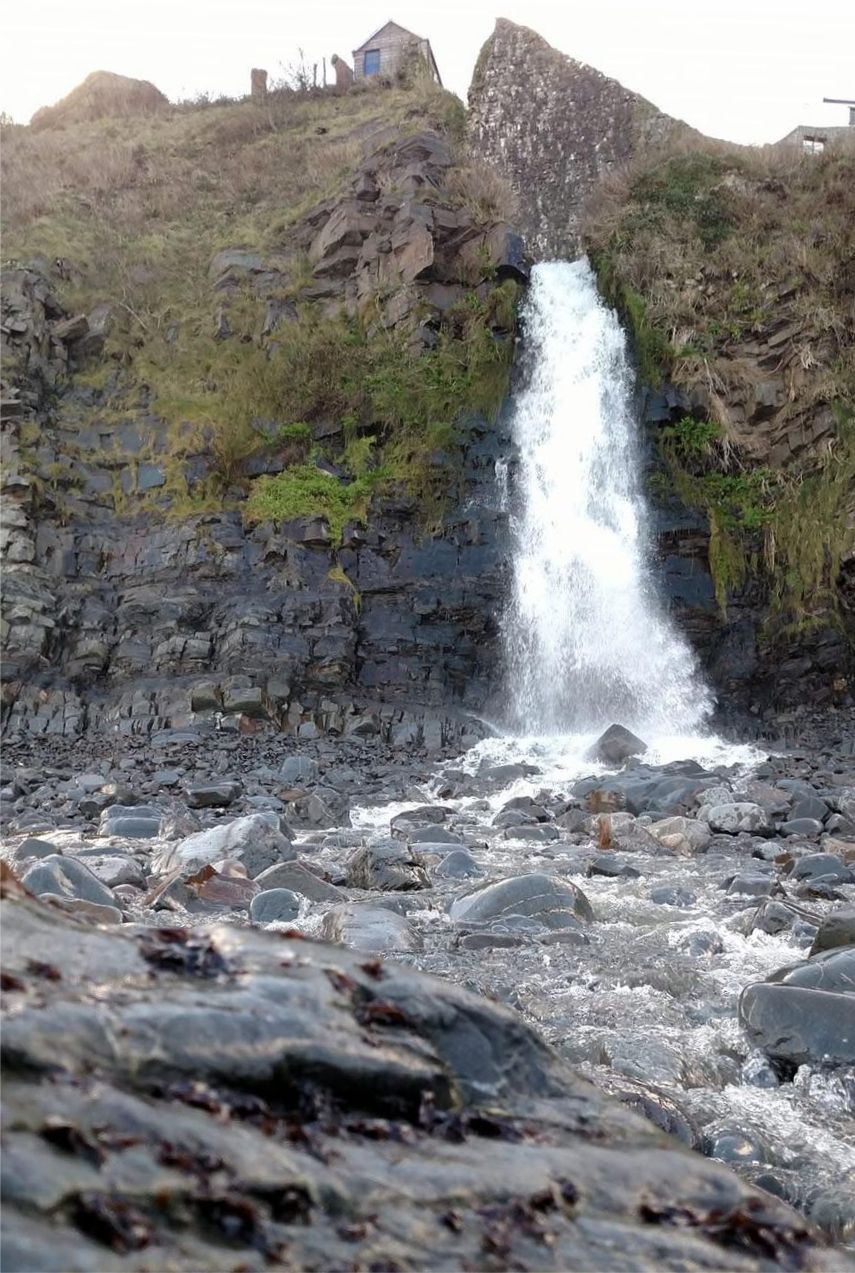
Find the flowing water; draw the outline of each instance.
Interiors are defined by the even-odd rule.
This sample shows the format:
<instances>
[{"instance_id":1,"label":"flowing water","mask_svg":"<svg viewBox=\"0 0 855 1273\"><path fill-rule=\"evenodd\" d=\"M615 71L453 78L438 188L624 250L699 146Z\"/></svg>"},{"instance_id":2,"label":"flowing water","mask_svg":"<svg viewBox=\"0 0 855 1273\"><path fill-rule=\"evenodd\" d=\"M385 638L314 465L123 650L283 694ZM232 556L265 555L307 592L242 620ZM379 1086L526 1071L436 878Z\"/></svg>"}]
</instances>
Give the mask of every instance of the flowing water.
<instances>
[{"instance_id":1,"label":"flowing water","mask_svg":"<svg viewBox=\"0 0 855 1273\"><path fill-rule=\"evenodd\" d=\"M508 711L498 737L480 744L397 804L353 810L354 829L367 838L388 836L390 818L417 802L439 800L449 808L449 822L483 873L481 880L439 883L422 899L414 893L403 904L424 942L419 965L515 1005L576 1065L602 1085L641 1081L676 1099L700 1133L702 1147L807 1210L839 1237L855 1217L851 1188L855 1151L851 1119L855 1075L802 1068L791 1082L779 1082L765 1058L751 1051L736 1019L739 994L747 984L805 956L810 931L768 935L753 924L757 901L732 896L721 886L742 869L769 866L750 857L751 843L721 840L709 853L689 858L627 854L628 873L614 878L590 872L595 846L568 835L541 844L498 828L493 820L509 799L530 796L550 809L561 808L579 777L603 771L585 758L593 738L614 720L629 726L651 745L643 760L653 766L690 758L737 789L764 758L756 749L725 744L705 728L712 704L689 647L670 621L657 595L640 482L632 376L622 326L600 299L587 261L537 265L524 312L525 375L514 404L512 421L517 457L497 464L497 495L510 514L513 534L513 590L504 620ZM448 913L448 900L488 880L542 870L574 881L591 900L596 920L584 945L524 941L513 949L462 949ZM662 885L676 891L671 905L650 897Z\"/></svg>"},{"instance_id":2,"label":"flowing water","mask_svg":"<svg viewBox=\"0 0 855 1273\"><path fill-rule=\"evenodd\" d=\"M651 577L644 503L639 483L633 384L625 337L615 313L601 302L590 266L584 260L536 265L523 315L528 381L517 395L512 425L519 454L518 473L510 499L513 539L513 595L504 621L511 723L522 734L560 734L600 728L616 719L645 736L697 734L712 707L690 650L660 606Z\"/></svg>"}]
</instances>

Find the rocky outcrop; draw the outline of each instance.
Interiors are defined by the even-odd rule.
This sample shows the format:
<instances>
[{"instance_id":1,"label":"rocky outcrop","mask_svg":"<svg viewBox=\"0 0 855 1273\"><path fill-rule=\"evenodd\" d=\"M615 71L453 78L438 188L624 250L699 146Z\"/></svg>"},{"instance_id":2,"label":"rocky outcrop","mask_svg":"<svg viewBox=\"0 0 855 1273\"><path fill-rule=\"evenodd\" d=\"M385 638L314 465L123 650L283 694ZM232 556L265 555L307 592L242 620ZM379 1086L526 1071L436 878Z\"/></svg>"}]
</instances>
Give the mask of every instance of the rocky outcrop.
<instances>
[{"instance_id":1,"label":"rocky outcrop","mask_svg":"<svg viewBox=\"0 0 855 1273\"><path fill-rule=\"evenodd\" d=\"M36 111L30 125L37 130L58 128L108 117L121 117L152 114L168 108L169 102L165 95L150 82L102 71L92 73L69 94L54 105Z\"/></svg>"},{"instance_id":2,"label":"rocky outcrop","mask_svg":"<svg viewBox=\"0 0 855 1273\"><path fill-rule=\"evenodd\" d=\"M150 393L117 368L97 391L75 379L75 370L96 365L112 318L108 304L87 315L70 315L56 298L62 282L45 262L8 271L3 285L4 409L4 715L6 735L104 730L135 733L193 726L254 729L267 723L307 738L319 732L381 734L396 744L440 748L481 727L455 712L483 706L496 656L497 616L503 591L505 515L497 507L494 460L507 443L502 427L473 415L459 422L457 453L436 450L431 457L432 482L449 493L440 525L425 531L418 495L402 489L375 498L366 524L349 523L339 545L322 516L246 527L239 502L254 476L281 473L293 459L287 443L261 445L247 458L222 512L172 514L175 473L191 492L212 477L214 458L206 448L176 463L170 434ZM505 222L486 223L442 196L452 154L439 133L368 143L366 157L342 194L315 207L295 226L287 250L305 254L312 271L301 302L322 316L345 315L413 341L413 359L436 344L444 315L473 291L527 275L521 242ZM281 300L283 257L233 247L214 256L207 276L213 306L250 296L264 320L264 340L282 340L299 315L293 302ZM344 422L332 415L313 424L315 442L341 450ZM507 342L511 332L496 325L494 339Z\"/></svg>"},{"instance_id":3,"label":"rocky outcrop","mask_svg":"<svg viewBox=\"0 0 855 1273\"><path fill-rule=\"evenodd\" d=\"M783 1267L818 1270L842 1267L812 1226L775 1197L743 1183L725 1166L706 1160L580 1079L513 1011L442 981L343 949L224 925L206 930L93 928L25 898L3 902L3 991L12 1011L3 1031L4 1089L9 1111L4 1148L4 1267L19 1269L175 1268L258 1269L286 1260L295 1267L532 1268L598 1268L612 1265L617 1243L635 1268L727 1267L735 1272Z\"/></svg>"},{"instance_id":4,"label":"rocky outcrop","mask_svg":"<svg viewBox=\"0 0 855 1273\"><path fill-rule=\"evenodd\" d=\"M741 719L747 706L758 716L800 706L844 706L849 702L854 673L851 619L841 624L827 619L800 630L773 631L768 580L749 575L727 590L726 609L722 606L710 560L711 524L702 511L688 506L680 496L663 461L658 440L661 430L690 411L690 398L681 390L666 384L660 390L643 392L641 407L646 485L652 534L656 549L656 582L677 623L690 640L718 697L720 714ZM855 585L855 558L846 564L840 582L842 596L852 595Z\"/></svg>"},{"instance_id":5,"label":"rocky outcrop","mask_svg":"<svg viewBox=\"0 0 855 1273\"><path fill-rule=\"evenodd\" d=\"M555 50L535 32L501 18L481 51L469 93L470 136L475 152L509 178L518 194L521 208L520 226L530 250L539 259L573 257L579 254L580 212L597 181L615 166L628 160L639 147L675 134L691 134L692 130L598 71Z\"/></svg>"}]
</instances>

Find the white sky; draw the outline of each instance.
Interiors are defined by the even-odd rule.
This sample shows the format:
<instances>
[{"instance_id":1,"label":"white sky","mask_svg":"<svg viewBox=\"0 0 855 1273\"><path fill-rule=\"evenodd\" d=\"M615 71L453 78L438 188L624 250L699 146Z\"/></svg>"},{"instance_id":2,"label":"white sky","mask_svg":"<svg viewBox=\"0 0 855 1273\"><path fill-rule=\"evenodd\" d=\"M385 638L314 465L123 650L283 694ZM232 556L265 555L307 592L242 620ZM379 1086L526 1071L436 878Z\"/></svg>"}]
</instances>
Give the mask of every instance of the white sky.
<instances>
[{"instance_id":1,"label":"white sky","mask_svg":"<svg viewBox=\"0 0 855 1273\"><path fill-rule=\"evenodd\" d=\"M850 0L573 0L561 4L538 0L434 0L429 4L398 0L140 0L4 0L0 62L0 108L25 123L36 108L58 100L93 70L102 69L151 80L173 100L206 91L240 96L248 91L250 67L263 66L275 77L304 50L309 63L336 52L344 57L390 17L431 40L445 85L465 98L477 51L492 29L497 13L533 28L560 50L603 71L704 132L742 142L776 141L798 123L847 123L847 108L822 105L822 96L855 97L855 4Z\"/></svg>"}]
</instances>

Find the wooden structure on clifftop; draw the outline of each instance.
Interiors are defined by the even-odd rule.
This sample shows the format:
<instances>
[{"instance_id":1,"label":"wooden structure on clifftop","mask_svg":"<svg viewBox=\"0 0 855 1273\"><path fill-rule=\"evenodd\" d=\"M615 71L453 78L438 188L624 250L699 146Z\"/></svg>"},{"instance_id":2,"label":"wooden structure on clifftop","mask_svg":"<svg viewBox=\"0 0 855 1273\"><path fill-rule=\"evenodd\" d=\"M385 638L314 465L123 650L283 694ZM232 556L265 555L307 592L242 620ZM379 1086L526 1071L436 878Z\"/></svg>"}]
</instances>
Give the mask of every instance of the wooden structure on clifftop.
<instances>
[{"instance_id":1,"label":"wooden structure on clifftop","mask_svg":"<svg viewBox=\"0 0 855 1273\"><path fill-rule=\"evenodd\" d=\"M393 21L388 21L353 52L353 72L355 80L377 75L392 75L397 71L405 55L415 48L425 61L431 76L438 84L442 82L429 40L418 36Z\"/></svg>"}]
</instances>

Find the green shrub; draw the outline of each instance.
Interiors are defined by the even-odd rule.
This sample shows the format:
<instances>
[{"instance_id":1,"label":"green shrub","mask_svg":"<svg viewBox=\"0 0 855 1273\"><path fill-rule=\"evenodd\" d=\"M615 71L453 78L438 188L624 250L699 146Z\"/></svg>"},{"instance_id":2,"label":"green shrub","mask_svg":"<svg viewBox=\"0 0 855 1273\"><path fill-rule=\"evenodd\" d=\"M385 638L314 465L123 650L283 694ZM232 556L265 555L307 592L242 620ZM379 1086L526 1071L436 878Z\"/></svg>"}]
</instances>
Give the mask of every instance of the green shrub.
<instances>
[{"instance_id":1,"label":"green shrub","mask_svg":"<svg viewBox=\"0 0 855 1273\"><path fill-rule=\"evenodd\" d=\"M340 543L344 527L350 521L366 519L371 495L385 475L380 469L348 484L312 465L300 465L275 476L262 476L254 482L244 509L244 518L248 525L266 521L282 522L303 518L321 517L327 521L334 545Z\"/></svg>"}]
</instances>

